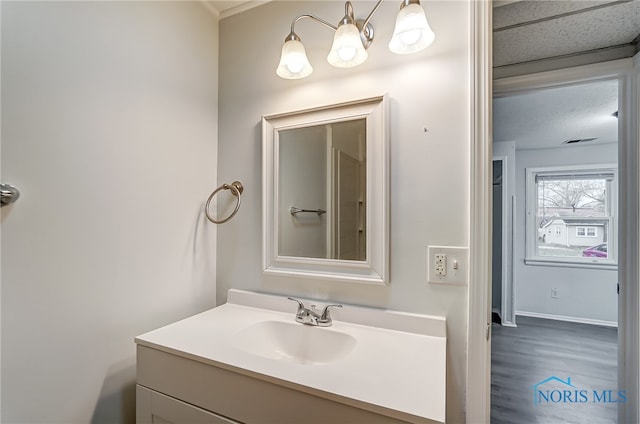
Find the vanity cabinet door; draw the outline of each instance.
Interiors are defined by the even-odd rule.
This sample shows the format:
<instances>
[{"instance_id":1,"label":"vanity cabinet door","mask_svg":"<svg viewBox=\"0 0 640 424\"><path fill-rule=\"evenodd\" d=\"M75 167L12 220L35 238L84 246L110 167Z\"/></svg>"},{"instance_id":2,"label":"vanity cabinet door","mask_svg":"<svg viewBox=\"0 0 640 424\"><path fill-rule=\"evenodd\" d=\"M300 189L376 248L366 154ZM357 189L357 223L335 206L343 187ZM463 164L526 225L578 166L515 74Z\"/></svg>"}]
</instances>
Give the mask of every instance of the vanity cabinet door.
<instances>
[{"instance_id":1,"label":"vanity cabinet door","mask_svg":"<svg viewBox=\"0 0 640 424\"><path fill-rule=\"evenodd\" d=\"M202 409L139 385L136 386L136 424L241 424L237 422Z\"/></svg>"}]
</instances>

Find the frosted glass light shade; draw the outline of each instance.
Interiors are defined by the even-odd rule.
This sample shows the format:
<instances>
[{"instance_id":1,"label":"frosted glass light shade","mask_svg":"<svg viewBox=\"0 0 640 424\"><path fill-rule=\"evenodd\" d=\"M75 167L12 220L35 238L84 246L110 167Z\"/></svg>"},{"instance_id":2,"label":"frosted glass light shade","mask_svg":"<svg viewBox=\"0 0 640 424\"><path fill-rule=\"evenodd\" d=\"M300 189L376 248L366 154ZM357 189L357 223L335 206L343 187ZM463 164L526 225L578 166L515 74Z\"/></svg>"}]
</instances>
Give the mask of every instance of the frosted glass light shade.
<instances>
[{"instance_id":1,"label":"frosted glass light shade","mask_svg":"<svg viewBox=\"0 0 640 424\"><path fill-rule=\"evenodd\" d=\"M397 16L393 37L389 43L389 49L393 52L399 54L407 54L416 52L422 50L430 45L435 40L435 35L428 24L425 13L421 5L413 3L403 7L399 12Z\"/></svg>"},{"instance_id":2,"label":"frosted glass light shade","mask_svg":"<svg viewBox=\"0 0 640 424\"><path fill-rule=\"evenodd\" d=\"M332 47L327 59L330 64L336 67L344 68L357 66L362 63L367 59L368 55L362 43L358 28L353 24L344 24L339 26L335 34Z\"/></svg>"},{"instance_id":3,"label":"frosted glass light shade","mask_svg":"<svg viewBox=\"0 0 640 424\"><path fill-rule=\"evenodd\" d=\"M297 40L290 40L285 42L282 49L280 62L276 70L277 75L286 79L298 79L306 77L312 73L313 69L307 57L303 44Z\"/></svg>"}]
</instances>

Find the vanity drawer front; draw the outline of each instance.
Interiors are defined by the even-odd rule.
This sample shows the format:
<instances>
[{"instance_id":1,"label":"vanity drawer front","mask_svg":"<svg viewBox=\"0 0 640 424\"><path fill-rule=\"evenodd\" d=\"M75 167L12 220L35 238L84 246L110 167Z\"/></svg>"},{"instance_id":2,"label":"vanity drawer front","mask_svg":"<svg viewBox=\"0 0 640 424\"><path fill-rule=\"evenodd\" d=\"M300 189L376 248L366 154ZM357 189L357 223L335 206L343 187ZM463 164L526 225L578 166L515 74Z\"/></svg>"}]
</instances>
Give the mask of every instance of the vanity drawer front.
<instances>
[{"instance_id":1,"label":"vanity drawer front","mask_svg":"<svg viewBox=\"0 0 640 424\"><path fill-rule=\"evenodd\" d=\"M249 424L276 424L299 423L311 424L342 423L388 424L413 422L420 423L431 423L432 421L417 417L398 417L401 413L394 411L378 411L382 408L367 404L371 411L342 403L338 396L327 393L325 398L298 390L168 353L144 346L137 345L137 376L138 384L204 409ZM357 402L344 398L343 402Z\"/></svg>"},{"instance_id":2,"label":"vanity drawer front","mask_svg":"<svg viewBox=\"0 0 640 424\"><path fill-rule=\"evenodd\" d=\"M136 390L136 412L137 416L136 420L137 424L241 424L236 421L233 421L210 412L165 395L142 386L137 385Z\"/></svg>"}]
</instances>

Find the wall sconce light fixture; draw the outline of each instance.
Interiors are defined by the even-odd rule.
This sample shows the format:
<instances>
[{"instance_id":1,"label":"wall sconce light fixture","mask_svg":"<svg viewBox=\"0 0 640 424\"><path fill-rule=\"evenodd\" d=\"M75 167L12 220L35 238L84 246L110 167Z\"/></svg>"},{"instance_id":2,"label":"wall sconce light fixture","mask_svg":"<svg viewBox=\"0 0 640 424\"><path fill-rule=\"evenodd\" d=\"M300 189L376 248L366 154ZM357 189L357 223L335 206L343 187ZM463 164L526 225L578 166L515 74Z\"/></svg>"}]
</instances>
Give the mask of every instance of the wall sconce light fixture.
<instances>
[{"instance_id":1,"label":"wall sconce light fixture","mask_svg":"<svg viewBox=\"0 0 640 424\"><path fill-rule=\"evenodd\" d=\"M374 38L374 30L370 20L384 0L379 0L365 19L355 19L352 5L350 1L345 2L345 15L336 26L312 15L307 14L296 17L291 25L291 30L285 39L282 49L280 62L276 70L277 75L286 79L298 79L306 77L312 73L313 69L307 57L305 49L300 38L295 32L295 24L302 19L309 18L335 31L332 47L327 57L327 61L333 66L344 68L357 66L365 61L368 57L367 50ZM394 32L388 48L393 52L399 54L415 53L429 46L435 40L435 35L428 24L425 13L419 0L403 0L396 20Z\"/></svg>"}]
</instances>

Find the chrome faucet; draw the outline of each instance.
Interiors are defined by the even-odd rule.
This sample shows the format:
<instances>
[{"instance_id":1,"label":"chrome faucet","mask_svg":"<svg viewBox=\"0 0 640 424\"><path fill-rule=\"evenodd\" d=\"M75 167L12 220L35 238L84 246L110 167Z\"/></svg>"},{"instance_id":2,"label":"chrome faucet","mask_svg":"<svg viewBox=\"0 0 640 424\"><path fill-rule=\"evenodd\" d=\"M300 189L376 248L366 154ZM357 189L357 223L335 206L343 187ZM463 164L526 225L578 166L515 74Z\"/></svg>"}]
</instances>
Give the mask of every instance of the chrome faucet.
<instances>
[{"instance_id":1,"label":"chrome faucet","mask_svg":"<svg viewBox=\"0 0 640 424\"><path fill-rule=\"evenodd\" d=\"M320 314L315 309L317 305L311 305L310 309L305 306L303 302L297 299L289 297L288 299L298 303L298 308L295 321L307 325L327 327L332 325L332 319L330 315L330 308L335 307L342 308L342 305L327 305Z\"/></svg>"}]
</instances>

